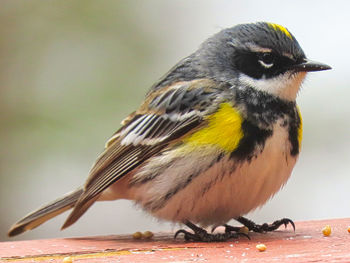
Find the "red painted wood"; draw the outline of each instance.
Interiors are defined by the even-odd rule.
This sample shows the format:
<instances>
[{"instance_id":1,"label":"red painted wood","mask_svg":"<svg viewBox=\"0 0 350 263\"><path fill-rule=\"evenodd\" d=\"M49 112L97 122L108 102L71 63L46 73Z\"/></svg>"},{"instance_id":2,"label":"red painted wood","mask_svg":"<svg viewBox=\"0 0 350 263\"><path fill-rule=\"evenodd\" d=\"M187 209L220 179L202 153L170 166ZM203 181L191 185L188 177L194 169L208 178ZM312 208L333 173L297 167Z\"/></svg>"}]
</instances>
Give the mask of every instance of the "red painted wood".
<instances>
[{"instance_id":1,"label":"red painted wood","mask_svg":"<svg viewBox=\"0 0 350 263\"><path fill-rule=\"evenodd\" d=\"M152 240L134 240L131 235L117 236L91 237L22 241L0 243L0 254L1 262L63 262L63 258L70 255L73 262L199 262L317 262L350 262L350 234L347 230L350 219L343 219L300 222L296 222L296 233L290 228L264 234L250 233L251 241L244 238L221 243L206 243L186 242L179 238L175 241L172 234L156 234ZM323 237L322 228L327 224L332 227L332 234L328 237ZM257 243L264 243L267 247L266 252L259 252L256 248Z\"/></svg>"}]
</instances>

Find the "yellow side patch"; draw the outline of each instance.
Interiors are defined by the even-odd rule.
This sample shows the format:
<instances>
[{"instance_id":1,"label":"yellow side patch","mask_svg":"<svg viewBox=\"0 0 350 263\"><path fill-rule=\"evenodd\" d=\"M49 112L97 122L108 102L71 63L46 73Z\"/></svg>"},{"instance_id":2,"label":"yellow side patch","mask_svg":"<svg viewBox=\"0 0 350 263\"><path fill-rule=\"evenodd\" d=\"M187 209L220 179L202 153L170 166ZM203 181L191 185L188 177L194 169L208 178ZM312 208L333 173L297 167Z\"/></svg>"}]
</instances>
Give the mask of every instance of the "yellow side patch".
<instances>
[{"instance_id":1,"label":"yellow side patch","mask_svg":"<svg viewBox=\"0 0 350 263\"><path fill-rule=\"evenodd\" d=\"M232 152L237 148L239 143L243 136L243 133L241 127L243 119L238 111L228 103L223 103L217 112L207 117L208 122L208 126L196 132L184 140L186 144L190 146L194 147L199 146L215 145L227 152Z\"/></svg>"},{"instance_id":2,"label":"yellow side patch","mask_svg":"<svg viewBox=\"0 0 350 263\"><path fill-rule=\"evenodd\" d=\"M297 107L297 111L300 119L300 124L298 130L298 135L299 149L300 151L303 135L303 123L301 113L299 107Z\"/></svg>"},{"instance_id":3,"label":"yellow side patch","mask_svg":"<svg viewBox=\"0 0 350 263\"><path fill-rule=\"evenodd\" d=\"M288 30L284 27L280 25L273 23L267 23L268 25L276 31L278 31L278 30L282 32L288 37L292 39L292 36Z\"/></svg>"}]
</instances>

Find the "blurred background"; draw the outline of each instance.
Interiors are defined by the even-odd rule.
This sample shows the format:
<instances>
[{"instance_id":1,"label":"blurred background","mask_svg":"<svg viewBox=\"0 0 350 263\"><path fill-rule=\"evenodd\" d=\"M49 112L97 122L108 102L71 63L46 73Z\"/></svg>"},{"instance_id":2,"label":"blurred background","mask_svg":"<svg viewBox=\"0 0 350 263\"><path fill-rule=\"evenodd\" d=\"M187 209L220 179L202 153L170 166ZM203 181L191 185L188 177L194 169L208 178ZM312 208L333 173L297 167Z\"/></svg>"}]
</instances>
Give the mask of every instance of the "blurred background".
<instances>
[{"instance_id":1,"label":"blurred background","mask_svg":"<svg viewBox=\"0 0 350 263\"><path fill-rule=\"evenodd\" d=\"M308 57L331 65L334 70L309 74L298 99L304 121L304 140L301 156L289 182L269 203L248 216L258 222L272 221L284 217L300 220L327 218L349 217L350 183L349 175L350 161L350 109L349 100L350 92L349 61L350 26L349 5L348 1L307 1L299 0L282 2L277 0L222 1L119 0L33 1L2 0L0 11L0 213L0 240L9 240L6 233L12 223L39 206L58 197L83 183L94 160L103 149L105 142L119 126L120 121L139 105L149 87L179 60L194 51L202 41L223 28L244 22L269 21L284 25L295 35ZM76 224L64 231L59 230L65 219L66 213L33 230L10 240L130 233L137 231L172 231L178 227L167 223L161 223L137 209L128 201L116 201L95 204Z\"/></svg>"}]
</instances>

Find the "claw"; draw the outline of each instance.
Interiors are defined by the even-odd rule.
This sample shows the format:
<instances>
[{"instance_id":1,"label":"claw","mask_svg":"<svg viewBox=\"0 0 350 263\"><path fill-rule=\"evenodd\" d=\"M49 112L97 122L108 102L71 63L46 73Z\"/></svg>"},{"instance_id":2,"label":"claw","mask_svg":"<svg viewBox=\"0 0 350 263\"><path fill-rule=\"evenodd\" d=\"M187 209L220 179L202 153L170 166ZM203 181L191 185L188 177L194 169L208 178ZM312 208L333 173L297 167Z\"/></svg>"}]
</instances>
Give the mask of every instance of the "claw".
<instances>
[{"instance_id":1,"label":"claw","mask_svg":"<svg viewBox=\"0 0 350 263\"><path fill-rule=\"evenodd\" d=\"M295 233L295 228L296 230L295 225L295 223L290 219L286 218L283 220L285 220L284 224L287 229L288 224L291 224L293 228L293 229Z\"/></svg>"},{"instance_id":2,"label":"claw","mask_svg":"<svg viewBox=\"0 0 350 263\"><path fill-rule=\"evenodd\" d=\"M222 242L233 238L237 238L242 235L248 238L249 240L249 236L243 233L238 233L234 231L233 232L229 232L214 234L210 234L205 230L199 227L188 221L187 221L185 222L184 222L194 233L189 232L183 229L178 230L174 235L174 239L176 239L179 234L184 234L184 239L188 241L189 240L195 241L198 242Z\"/></svg>"},{"instance_id":3,"label":"claw","mask_svg":"<svg viewBox=\"0 0 350 263\"><path fill-rule=\"evenodd\" d=\"M241 228L242 227L237 227L226 224L224 226L225 228L225 232L234 232L239 233Z\"/></svg>"},{"instance_id":4,"label":"claw","mask_svg":"<svg viewBox=\"0 0 350 263\"><path fill-rule=\"evenodd\" d=\"M210 234L205 230L188 221L185 221L184 224L188 226L195 233L191 233L183 229L178 230L174 236L175 240L179 234L184 234L184 238L187 242L189 240L203 242L216 242L225 241L232 238L238 238L239 236L243 236L250 240L251 239L249 235L240 231L241 227L236 227L225 224L223 225L225 228L225 233L211 234ZM248 219L243 217L238 217L236 220L241 223L251 231L258 232L260 233L273 231L277 229L283 224L287 229L288 224L292 225L294 232L295 230L295 224L291 219L285 218L275 221L271 224L266 223L259 225ZM213 233L216 228L221 225L212 226L211 233Z\"/></svg>"},{"instance_id":5,"label":"claw","mask_svg":"<svg viewBox=\"0 0 350 263\"><path fill-rule=\"evenodd\" d=\"M283 224L285 227L286 229L289 223L293 228L293 229L295 233L295 225L293 221L291 219L287 218L284 218L280 220L277 220L271 224L271 225L267 227L270 228L276 227L276 229L281 225Z\"/></svg>"},{"instance_id":6,"label":"claw","mask_svg":"<svg viewBox=\"0 0 350 263\"><path fill-rule=\"evenodd\" d=\"M270 224L265 223L260 225L258 224L256 224L252 221L244 217L238 217L236 220L246 226L250 230L256 232L262 233L263 232L268 232L273 231L277 229L282 225L283 225L286 227L290 224L292 225L294 232L295 230L295 226L294 222L290 219L286 218L280 219L282 220L277 220Z\"/></svg>"},{"instance_id":7,"label":"claw","mask_svg":"<svg viewBox=\"0 0 350 263\"><path fill-rule=\"evenodd\" d=\"M249 240L251 240L250 236L247 234L238 232L235 234L240 235L245 237Z\"/></svg>"},{"instance_id":8,"label":"claw","mask_svg":"<svg viewBox=\"0 0 350 263\"><path fill-rule=\"evenodd\" d=\"M178 235L182 233L183 234L186 236L187 233L188 232L182 229L181 229L177 231L174 236L174 239L176 239Z\"/></svg>"}]
</instances>

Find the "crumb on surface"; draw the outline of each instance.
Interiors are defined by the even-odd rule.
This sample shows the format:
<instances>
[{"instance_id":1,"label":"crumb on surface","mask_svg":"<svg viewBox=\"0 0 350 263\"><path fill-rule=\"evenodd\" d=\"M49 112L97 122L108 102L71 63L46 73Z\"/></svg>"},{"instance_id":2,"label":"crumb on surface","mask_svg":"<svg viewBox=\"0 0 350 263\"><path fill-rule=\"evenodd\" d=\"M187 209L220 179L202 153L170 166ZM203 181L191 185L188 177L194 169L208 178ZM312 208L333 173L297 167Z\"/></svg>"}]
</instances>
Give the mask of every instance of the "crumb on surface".
<instances>
[{"instance_id":1,"label":"crumb on surface","mask_svg":"<svg viewBox=\"0 0 350 263\"><path fill-rule=\"evenodd\" d=\"M136 232L131 236L135 239L141 239L142 237L142 233L138 231L139 232Z\"/></svg>"},{"instance_id":2,"label":"crumb on surface","mask_svg":"<svg viewBox=\"0 0 350 263\"><path fill-rule=\"evenodd\" d=\"M245 226L244 226L239 229L239 233L248 234L249 233L249 229Z\"/></svg>"},{"instance_id":3,"label":"crumb on surface","mask_svg":"<svg viewBox=\"0 0 350 263\"><path fill-rule=\"evenodd\" d=\"M149 231L145 231L142 235L142 237L146 239L150 239L154 236L153 232Z\"/></svg>"},{"instance_id":4,"label":"crumb on surface","mask_svg":"<svg viewBox=\"0 0 350 263\"><path fill-rule=\"evenodd\" d=\"M256 249L257 247L258 251L262 252L266 250L267 248L265 244L258 244L257 246L256 244Z\"/></svg>"},{"instance_id":5,"label":"crumb on surface","mask_svg":"<svg viewBox=\"0 0 350 263\"><path fill-rule=\"evenodd\" d=\"M323 235L326 236L330 236L331 234L331 229L330 225L326 225L322 230Z\"/></svg>"}]
</instances>

